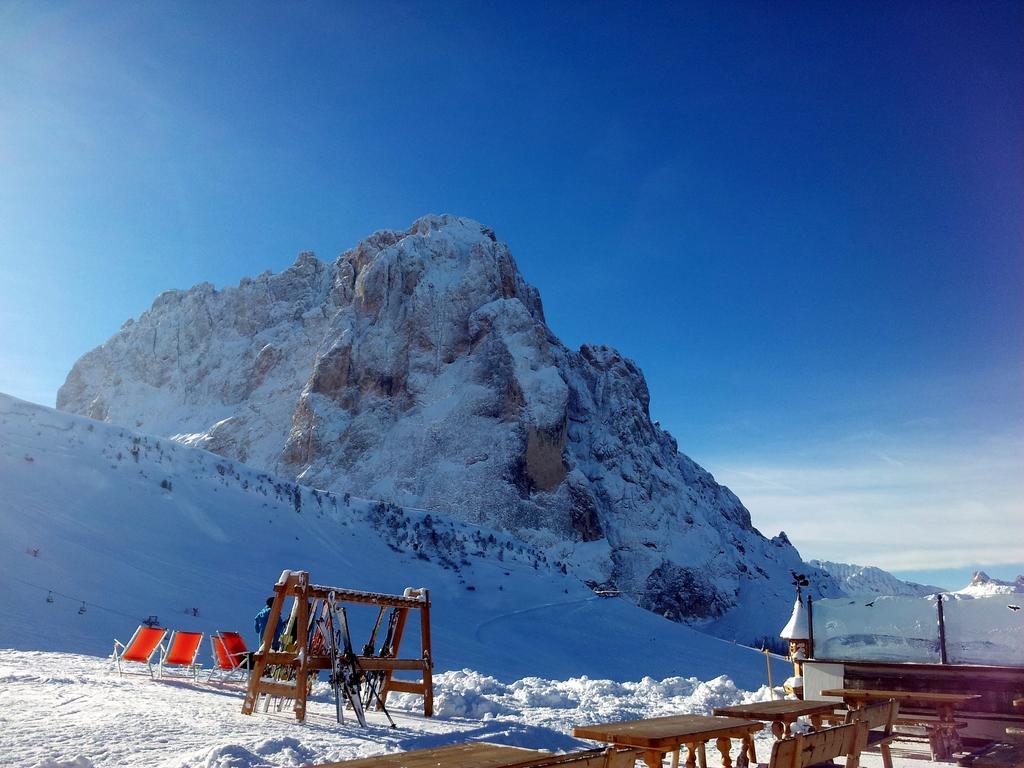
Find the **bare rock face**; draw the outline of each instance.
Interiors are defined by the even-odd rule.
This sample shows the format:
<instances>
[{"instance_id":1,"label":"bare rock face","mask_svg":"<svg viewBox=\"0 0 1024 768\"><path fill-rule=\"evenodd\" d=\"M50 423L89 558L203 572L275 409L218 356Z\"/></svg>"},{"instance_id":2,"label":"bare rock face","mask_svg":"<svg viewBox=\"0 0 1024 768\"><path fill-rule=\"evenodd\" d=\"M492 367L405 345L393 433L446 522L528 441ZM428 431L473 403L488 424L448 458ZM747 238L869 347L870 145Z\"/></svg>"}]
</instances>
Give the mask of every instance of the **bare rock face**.
<instances>
[{"instance_id":1,"label":"bare rock face","mask_svg":"<svg viewBox=\"0 0 1024 768\"><path fill-rule=\"evenodd\" d=\"M643 605L670 618L703 623L726 634L741 635L733 609L746 603L781 626L792 598L788 570L805 567L784 535L768 541L751 524L750 515L734 495L678 450L674 439L650 420L648 388L638 367L613 349L596 345L570 351L547 328L538 292L524 281L507 247L477 222L453 216L426 216L404 232L378 231L328 265L305 252L282 274L267 273L220 291L207 284L160 295L150 310L77 362L58 394L58 408L168 436L322 488L437 510L468 521L500 526L557 551L583 578L618 588ZM830 577L817 571L819 589L826 594L837 591ZM775 632L767 624L744 632Z\"/></svg>"}]
</instances>

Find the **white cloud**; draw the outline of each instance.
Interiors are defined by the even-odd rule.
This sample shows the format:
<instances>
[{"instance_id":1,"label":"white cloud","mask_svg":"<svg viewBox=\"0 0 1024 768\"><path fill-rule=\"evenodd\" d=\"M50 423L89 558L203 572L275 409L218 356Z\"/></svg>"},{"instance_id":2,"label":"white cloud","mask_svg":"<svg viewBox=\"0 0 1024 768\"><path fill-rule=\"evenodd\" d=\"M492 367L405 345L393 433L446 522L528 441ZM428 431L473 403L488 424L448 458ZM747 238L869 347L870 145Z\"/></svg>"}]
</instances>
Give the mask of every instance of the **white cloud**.
<instances>
[{"instance_id":1,"label":"white cloud","mask_svg":"<svg viewBox=\"0 0 1024 768\"><path fill-rule=\"evenodd\" d=\"M980 563L995 565L1020 562L1024 528L1024 431L998 436L972 436L933 433L904 441L873 432L798 448L769 458L759 457L713 464L716 478L734 490L752 512L753 523L769 535L784 529L803 556L872 565L899 570L965 567Z\"/></svg>"}]
</instances>

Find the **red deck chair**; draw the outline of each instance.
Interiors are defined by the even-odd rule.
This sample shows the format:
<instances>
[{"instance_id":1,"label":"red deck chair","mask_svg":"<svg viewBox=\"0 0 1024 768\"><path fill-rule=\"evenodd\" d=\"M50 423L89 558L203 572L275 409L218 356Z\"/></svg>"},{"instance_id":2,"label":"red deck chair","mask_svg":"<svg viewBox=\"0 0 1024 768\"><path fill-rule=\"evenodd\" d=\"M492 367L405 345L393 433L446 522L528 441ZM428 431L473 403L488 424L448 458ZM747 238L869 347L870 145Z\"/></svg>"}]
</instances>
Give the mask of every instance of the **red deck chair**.
<instances>
[{"instance_id":1,"label":"red deck chair","mask_svg":"<svg viewBox=\"0 0 1024 768\"><path fill-rule=\"evenodd\" d=\"M248 669L245 665L249 655L249 651L241 635L235 632L220 631L210 637L214 664L208 679L228 680L233 678L244 679L248 676Z\"/></svg>"},{"instance_id":2,"label":"red deck chair","mask_svg":"<svg viewBox=\"0 0 1024 768\"><path fill-rule=\"evenodd\" d=\"M203 637L202 633L183 631L172 631L170 638L159 663L159 676L164 677L166 667L179 667L184 669L185 673L197 680L200 665L195 662Z\"/></svg>"},{"instance_id":3,"label":"red deck chair","mask_svg":"<svg viewBox=\"0 0 1024 768\"><path fill-rule=\"evenodd\" d=\"M115 639L112 657L116 664L121 677L124 673L122 662L130 662L146 664L151 678L153 675L152 656L160 646L168 631L163 628L140 625L126 645Z\"/></svg>"}]
</instances>

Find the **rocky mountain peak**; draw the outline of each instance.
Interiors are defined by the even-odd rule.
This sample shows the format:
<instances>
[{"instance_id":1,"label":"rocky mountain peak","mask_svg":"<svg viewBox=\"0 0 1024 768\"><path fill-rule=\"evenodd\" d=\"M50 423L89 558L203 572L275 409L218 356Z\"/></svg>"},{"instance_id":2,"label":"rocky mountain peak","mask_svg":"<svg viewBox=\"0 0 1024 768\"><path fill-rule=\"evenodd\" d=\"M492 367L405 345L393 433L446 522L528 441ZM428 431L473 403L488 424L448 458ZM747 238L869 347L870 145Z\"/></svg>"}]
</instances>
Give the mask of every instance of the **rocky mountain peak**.
<instances>
[{"instance_id":1,"label":"rocky mountain peak","mask_svg":"<svg viewBox=\"0 0 1024 768\"><path fill-rule=\"evenodd\" d=\"M277 472L309 485L439 511L470 522L500 526L530 541L560 548L559 557L590 583L613 585L650 609L676 619L710 623L726 634L740 632L735 607L775 605L783 622L790 603L789 568L807 568L784 536L769 541L757 532L740 500L679 451L675 440L650 418L650 394L639 366L610 347L592 344L570 351L547 326L538 291L524 280L507 246L479 222L452 215L429 215L401 231L378 230L328 264L305 252L281 274L266 273L218 291L208 284L162 295L144 315L78 361L58 395L59 408L157 433ZM817 571L816 587L825 595L837 589L831 577ZM778 632L770 611L763 632Z\"/></svg>"}]
</instances>

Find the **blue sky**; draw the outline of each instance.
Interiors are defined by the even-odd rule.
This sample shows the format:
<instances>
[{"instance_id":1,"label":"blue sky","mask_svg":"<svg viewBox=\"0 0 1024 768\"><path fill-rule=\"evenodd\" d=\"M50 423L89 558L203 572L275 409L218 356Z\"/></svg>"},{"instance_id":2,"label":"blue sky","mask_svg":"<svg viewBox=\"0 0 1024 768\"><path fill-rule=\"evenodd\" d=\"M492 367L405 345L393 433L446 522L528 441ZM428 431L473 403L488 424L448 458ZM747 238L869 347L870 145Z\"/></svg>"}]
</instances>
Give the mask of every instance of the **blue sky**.
<instances>
[{"instance_id":1,"label":"blue sky","mask_svg":"<svg viewBox=\"0 0 1024 768\"><path fill-rule=\"evenodd\" d=\"M48 405L74 360L145 309L161 290L285 268L304 248L330 259L376 228L402 228L424 212L451 212L485 221L511 246L524 273L542 292L550 325L566 343L608 342L639 362L650 381L653 415L679 439L680 447L738 492L765 533L785 529L805 556L868 562L956 584L974 566L1007 577L1024 570L1024 104L1024 10L1020 3L515 3L7 3L0 11L0 390Z\"/></svg>"}]
</instances>

